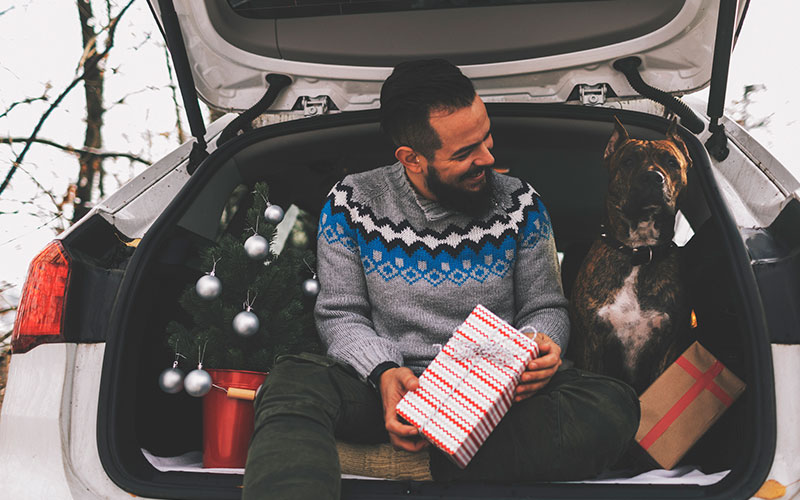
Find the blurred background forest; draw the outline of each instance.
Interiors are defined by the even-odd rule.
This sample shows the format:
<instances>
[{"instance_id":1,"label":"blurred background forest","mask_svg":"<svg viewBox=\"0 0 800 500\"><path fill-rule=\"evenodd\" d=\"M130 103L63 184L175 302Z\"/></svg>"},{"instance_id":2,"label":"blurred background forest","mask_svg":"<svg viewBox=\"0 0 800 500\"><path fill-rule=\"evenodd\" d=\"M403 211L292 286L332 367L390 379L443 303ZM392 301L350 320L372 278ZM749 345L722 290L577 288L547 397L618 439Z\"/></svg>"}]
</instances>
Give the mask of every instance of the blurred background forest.
<instances>
[{"instance_id":1,"label":"blurred background forest","mask_svg":"<svg viewBox=\"0 0 800 500\"><path fill-rule=\"evenodd\" d=\"M10 335L28 263L47 242L85 215L92 206L190 137L178 86L162 36L145 0L28 1L0 2L0 42L5 50L0 62L0 194L0 382L0 401L4 390L3 372L7 369ZM207 122L214 118L206 106L202 106Z\"/></svg>"},{"instance_id":2,"label":"blurred background forest","mask_svg":"<svg viewBox=\"0 0 800 500\"><path fill-rule=\"evenodd\" d=\"M83 0L63 1L0 1L0 41L4 50L0 65L0 258L0 373L7 368L10 335L28 263L47 242L83 216L93 205L190 137L181 99L164 41L145 0ZM791 170L800 172L800 164L789 151L800 133L800 101L794 88L797 69L786 57L800 41L800 36L793 24L800 15L800 2L776 0L752 2L732 60L728 91L728 113L747 128ZM219 114L202 105L207 123ZM0 375L0 402L5 383Z\"/></svg>"}]
</instances>

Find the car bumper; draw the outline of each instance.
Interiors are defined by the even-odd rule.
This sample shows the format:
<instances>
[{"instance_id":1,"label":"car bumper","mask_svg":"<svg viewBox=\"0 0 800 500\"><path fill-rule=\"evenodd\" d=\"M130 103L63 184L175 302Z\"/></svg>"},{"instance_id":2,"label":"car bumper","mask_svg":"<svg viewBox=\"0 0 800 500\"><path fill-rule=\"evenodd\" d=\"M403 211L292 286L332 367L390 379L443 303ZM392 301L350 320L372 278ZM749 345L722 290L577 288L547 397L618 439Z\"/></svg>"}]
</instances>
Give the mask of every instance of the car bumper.
<instances>
[{"instance_id":1,"label":"car bumper","mask_svg":"<svg viewBox=\"0 0 800 500\"><path fill-rule=\"evenodd\" d=\"M0 479L4 498L22 499L130 499L130 494L121 489L108 478L101 464L97 450L96 431L98 396L105 343L90 344L51 344L41 345L27 353L12 355L7 386L0 421Z\"/></svg>"}]
</instances>

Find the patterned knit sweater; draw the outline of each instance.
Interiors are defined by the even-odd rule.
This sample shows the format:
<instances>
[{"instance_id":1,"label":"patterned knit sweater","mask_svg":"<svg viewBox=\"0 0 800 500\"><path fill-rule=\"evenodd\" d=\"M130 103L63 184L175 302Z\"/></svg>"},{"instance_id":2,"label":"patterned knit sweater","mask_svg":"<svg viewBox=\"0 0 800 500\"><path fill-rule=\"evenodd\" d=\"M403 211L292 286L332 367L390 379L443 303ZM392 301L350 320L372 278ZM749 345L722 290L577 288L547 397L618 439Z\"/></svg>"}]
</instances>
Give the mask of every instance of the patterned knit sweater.
<instances>
[{"instance_id":1,"label":"patterned knit sweater","mask_svg":"<svg viewBox=\"0 0 800 500\"><path fill-rule=\"evenodd\" d=\"M322 287L314 309L318 329L331 357L353 366L365 379L378 364L391 360L420 374L479 302L517 328L530 328L547 334L565 350L568 341L569 325L549 216L534 189L522 180L490 172L494 208L480 220L447 209L415 192L400 163L347 177L332 188L321 214L318 232L318 275Z\"/></svg>"}]
</instances>

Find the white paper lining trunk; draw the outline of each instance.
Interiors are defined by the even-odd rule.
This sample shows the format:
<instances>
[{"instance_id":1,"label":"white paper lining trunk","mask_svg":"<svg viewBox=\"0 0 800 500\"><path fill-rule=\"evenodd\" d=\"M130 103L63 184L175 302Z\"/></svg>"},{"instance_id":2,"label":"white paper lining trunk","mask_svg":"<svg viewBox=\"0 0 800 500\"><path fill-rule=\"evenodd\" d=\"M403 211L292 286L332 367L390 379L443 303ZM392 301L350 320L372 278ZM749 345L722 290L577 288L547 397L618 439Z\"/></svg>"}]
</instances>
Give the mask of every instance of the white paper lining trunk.
<instances>
[{"instance_id":1,"label":"white paper lining trunk","mask_svg":"<svg viewBox=\"0 0 800 500\"><path fill-rule=\"evenodd\" d=\"M461 468L465 467L511 406L515 389L528 362L538 356L538 347L536 343L481 305L478 305L454 333L450 340L420 377L418 390L407 393L397 406L397 413L420 430L421 434L444 452Z\"/></svg>"}]
</instances>

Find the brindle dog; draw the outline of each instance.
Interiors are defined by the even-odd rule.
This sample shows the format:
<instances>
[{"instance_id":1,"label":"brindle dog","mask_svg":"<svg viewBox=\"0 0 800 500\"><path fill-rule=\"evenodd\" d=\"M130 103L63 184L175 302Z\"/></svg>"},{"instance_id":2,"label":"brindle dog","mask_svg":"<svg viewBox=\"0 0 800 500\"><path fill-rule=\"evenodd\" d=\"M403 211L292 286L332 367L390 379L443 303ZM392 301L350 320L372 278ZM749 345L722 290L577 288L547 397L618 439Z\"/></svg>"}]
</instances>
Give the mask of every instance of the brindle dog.
<instances>
[{"instance_id":1,"label":"brindle dog","mask_svg":"<svg viewBox=\"0 0 800 500\"><path fill-rule=\"evenodd\" d=\"M571 299L571 319L572 323L571 356L578 367L618 378L629 383L640 395L688 345L689 313L679 273L678 250L672 242L678 198L687 185L687 173L691 160L686 146L677 133L675 121L670 125L665 140L633 140L616 117L615 129L604 151L604 164L610 176L606 204L606 212L600 238L593 243L577 275Z\"/></svg>"}]
</instances>

